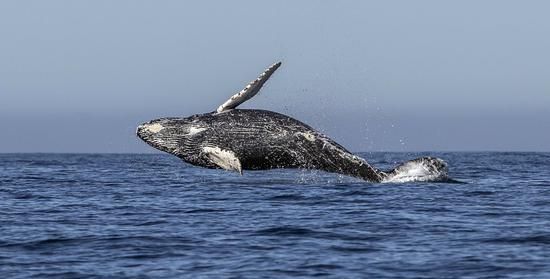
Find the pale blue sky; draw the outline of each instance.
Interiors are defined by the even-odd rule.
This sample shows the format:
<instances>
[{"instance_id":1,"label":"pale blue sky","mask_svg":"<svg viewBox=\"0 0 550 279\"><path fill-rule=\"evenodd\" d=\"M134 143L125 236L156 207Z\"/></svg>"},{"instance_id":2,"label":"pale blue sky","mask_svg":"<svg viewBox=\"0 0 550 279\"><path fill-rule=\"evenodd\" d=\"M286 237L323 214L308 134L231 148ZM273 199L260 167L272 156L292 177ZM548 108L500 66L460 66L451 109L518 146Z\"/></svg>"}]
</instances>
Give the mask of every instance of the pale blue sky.
<instances>
[{"instance_id":1,"label":"pale blue sky","mask_svg":"<svg viewBox=\"0 0 550 279\"><path fill-rule=\"evenodd\" d=\"M133 133L140 122L164 116L182 116L211 111L255 77L267 66L280 59L283 65L259 94L242 107L269 109L287 114L316 127L353 151L440 151L451 150L550 151L550 1L186 1L95 1L0 1L0 152L152 152L151 148L137 139Z\"/></svg>"}]
</instances>

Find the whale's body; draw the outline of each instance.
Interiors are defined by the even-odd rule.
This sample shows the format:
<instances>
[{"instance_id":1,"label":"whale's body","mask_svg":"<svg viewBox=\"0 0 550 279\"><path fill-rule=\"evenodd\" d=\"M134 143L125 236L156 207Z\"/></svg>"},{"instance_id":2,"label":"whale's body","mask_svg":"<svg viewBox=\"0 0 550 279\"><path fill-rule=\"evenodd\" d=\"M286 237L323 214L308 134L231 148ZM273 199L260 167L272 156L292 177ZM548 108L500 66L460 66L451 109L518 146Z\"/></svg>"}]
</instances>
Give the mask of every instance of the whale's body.
<instances>
[{"instance_id":1,"label":"whale's body","mask_svg":"<svg viewBox=\"0 0 550 279\"><path fill-rule=\"evenodd\" d=\"M292 168L315 169L352 176L373 182L391 181L395 178L407 180L407 173L422 173L421 177L438 180L446 177L447 164L439 158L425 157L407 162L388 172L381 171L373 167L365 160L353 154L331 139L307 125L286 115L270 111L251 109L234 109L241 103L254 96L269 77L279 67L280 62L267 69L260 77L219 107L217 111L183 118L172 117L153 120L138 126L137 135L151 146L174 155L193 165L209 168L219 168L241 172L245 170L265 170L279 168Z\"/></svg>"},{"instance_id":2,"label":"whale's body","mask_svg":"<svg viewBox=\"0 0 550 279\"><path fill-rule=\"evenodd\" d=\"M379 181L383 180L383 174L373 168L364 160L354 155L332 140L303 123L285 115L265 110L244 110L236 109L221 113L212 113L197 115L187 118L160 118L139 127L138 135L155 147L175 155L187 162L197 166L212 168L222 168L219 164L213 161L213 157L220 157L219 160L238 160L240 167L235 164L234 170L264 170L278 168L295 168L316 169L348 175L371 181ZM147 127L158 129L153 140Z\"/></svg>"}]
</instances>

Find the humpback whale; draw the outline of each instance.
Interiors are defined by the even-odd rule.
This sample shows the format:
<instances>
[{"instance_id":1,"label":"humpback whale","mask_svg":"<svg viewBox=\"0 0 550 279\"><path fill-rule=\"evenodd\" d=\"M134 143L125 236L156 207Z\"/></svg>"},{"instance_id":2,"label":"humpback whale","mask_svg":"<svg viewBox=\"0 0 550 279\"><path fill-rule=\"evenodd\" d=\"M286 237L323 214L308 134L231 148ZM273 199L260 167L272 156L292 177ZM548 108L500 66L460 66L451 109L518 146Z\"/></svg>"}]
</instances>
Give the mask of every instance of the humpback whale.
<instances>
[{"instance_id":1,"label":"humpback whale","mask_svg":"<svg viewBox=\"0 0 550 279\"><path fill-rule=\"evenodd\" d=\"M256 95L276 70L281 66L281 61L270 66L256 79L212 112L184 117L166 117L149 121L138 126L136 135L148 144L157 149L174 155L186 162L196 166L229 170L242 174L244 170L265 170L283 168L315 169L355 177L371 182L381 182L427 180L445 180L447 176L447 165L445 161L432 157L422 157L401 164L389 171L382 171L372 166L364 159L355 155L333 140L304 123L285 115L271 111L255 109L236 109L239 105Z\"/></svg>"}]
</instances>

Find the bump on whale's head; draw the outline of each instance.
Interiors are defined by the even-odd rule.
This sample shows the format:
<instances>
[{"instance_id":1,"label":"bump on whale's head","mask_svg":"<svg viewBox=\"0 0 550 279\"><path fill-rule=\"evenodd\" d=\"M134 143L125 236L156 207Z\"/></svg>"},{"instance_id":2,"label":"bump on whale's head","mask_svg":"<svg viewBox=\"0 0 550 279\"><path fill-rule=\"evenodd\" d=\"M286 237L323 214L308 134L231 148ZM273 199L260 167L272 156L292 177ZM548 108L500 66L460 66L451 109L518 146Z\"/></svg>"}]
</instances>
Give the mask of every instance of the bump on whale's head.
<instances>
[{"instance_id":1,"label":"bump on whale's head","mask_svg":"<svg viewBox=\"0 0 550 279\"><path fill-rule=\"evenodd\" d=\"M204 131L208 129L197 116L192 116L187 118L162 118L149 121L138 126L136 133L139 138L155 148L170 153L177 153L179 148L184 144L190 142Z\"/></svg>"}]
</instances>

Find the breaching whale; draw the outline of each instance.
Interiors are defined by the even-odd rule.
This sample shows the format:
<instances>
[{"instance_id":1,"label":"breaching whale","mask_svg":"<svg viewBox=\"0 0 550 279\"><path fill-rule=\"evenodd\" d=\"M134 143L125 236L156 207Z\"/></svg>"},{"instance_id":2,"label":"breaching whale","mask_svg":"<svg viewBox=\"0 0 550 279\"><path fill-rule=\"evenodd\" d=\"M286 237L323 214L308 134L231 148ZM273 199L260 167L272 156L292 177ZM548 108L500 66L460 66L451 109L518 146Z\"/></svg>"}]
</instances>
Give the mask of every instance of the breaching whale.
<instances>
[{"instance_id":1,"label":"breaching whale","mask_svg":"<svg viewBox=\"0 0 550 279\"><path fill-rule=\"evenodd\" d=\"M256 79L251 82L242 90L218 107L216 111L184 117L169 117L156 119L139 125L137 129L137 136L156 149L172 154L193 165L208 168L217 168L239 172L242 176L243 170L264 170L280 168L293 168L314 169L351 176L372 182L428 180L433 181L447 179L447 165L442 159L431 157L422 157L401 164L389 171L382 171L372 166L364 159L353 154L328 137L305 124L288 116L267 110L247 109L235 109L242 103L256 95L264 84L280 66L281 61L270 66Z\"/></svg>"}]
</instances>

